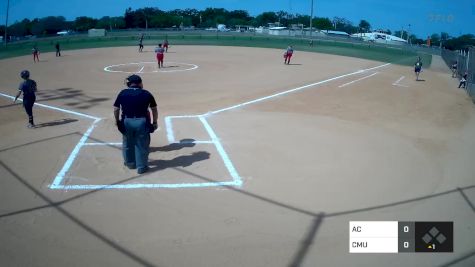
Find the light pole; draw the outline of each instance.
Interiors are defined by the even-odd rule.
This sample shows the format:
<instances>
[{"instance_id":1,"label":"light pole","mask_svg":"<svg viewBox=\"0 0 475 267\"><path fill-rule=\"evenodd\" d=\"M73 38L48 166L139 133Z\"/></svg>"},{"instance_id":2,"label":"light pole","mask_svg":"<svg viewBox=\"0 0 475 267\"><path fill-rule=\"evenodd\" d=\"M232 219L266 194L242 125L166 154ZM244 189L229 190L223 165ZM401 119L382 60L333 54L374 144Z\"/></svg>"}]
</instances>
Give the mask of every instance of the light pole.
<instances>
[{"instance_id":1,"label":"light pole","mask_svg":"<svg viewBox=\"0 0 475 267\"><path fill-rule=\"evenodd\" d=\"M311 0L311 5L310 20L310 38L312 38L312 33L313 23L312 19L313 21L313 10L314 4L313 0Z\"/></svg>"},{"instance_id":2,"label":"light pole","mask_svg":"<svg viewBox=\"0 0 475 267\"><path fill-rule=\"evenodd\" d=\"M8 24L9 8L9 0L7 0L6 18L5 26L4 39L4 44L6 48L7 45L7 32Z\"/></svg>"},{"instance_id":3,"label":"light pole","mask_svg":"<svg viewBox=\"0 0 475 267\"><path fill-rule=\"evenodd\" d=\"M145 31L149 30L148 29L148 18L146 13L145 10L142 10L143 16L144 14L145 22Z\"/></svg>"}]
</instances>

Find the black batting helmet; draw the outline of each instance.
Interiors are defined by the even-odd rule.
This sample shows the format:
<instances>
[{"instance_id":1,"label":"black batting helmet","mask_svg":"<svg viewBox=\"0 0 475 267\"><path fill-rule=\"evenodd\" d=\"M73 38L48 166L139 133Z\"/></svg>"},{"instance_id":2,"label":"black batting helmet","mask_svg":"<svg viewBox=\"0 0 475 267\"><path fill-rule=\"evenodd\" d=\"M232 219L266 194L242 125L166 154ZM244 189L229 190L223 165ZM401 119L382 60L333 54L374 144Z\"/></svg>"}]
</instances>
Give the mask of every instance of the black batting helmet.
<instances>
[{"instance_id":1,"label":"black batting helmet","mask_svg":"<svg viewBox=\"0 0 475 267\"><path fill-rule=\"evenodd\" d=\"M28 79L30 75L30 72L27 70L23 70L20 74L21 78L26 79Z\"/></svg>"},{"instance_id":2,"label":"black batting helmet","mask_svg":"<svg viewBox=\"0 0 475 267\"><path fill-rule=\"evenodd\" d=\"M142 83L142 81L141 77L135 74L131 75L126 78L126 82L127 86L130 86L132 84L137 84L137 85L141 83Z\"/></svg>"}]
</instances>

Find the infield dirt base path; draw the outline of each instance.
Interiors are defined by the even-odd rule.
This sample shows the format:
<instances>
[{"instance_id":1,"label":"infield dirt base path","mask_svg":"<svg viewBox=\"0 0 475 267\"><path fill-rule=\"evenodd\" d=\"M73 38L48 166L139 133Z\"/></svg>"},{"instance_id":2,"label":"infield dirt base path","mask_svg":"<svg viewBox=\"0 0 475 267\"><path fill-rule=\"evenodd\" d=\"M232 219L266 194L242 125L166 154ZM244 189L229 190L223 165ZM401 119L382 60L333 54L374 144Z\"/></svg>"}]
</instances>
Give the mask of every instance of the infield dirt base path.
<instances>
[{"instance_id":1,"label":"infield dirt base path","mask_svg":"<svg viewBox=\"0 0 475 267\"><path fill-rule=\"evenodd\" d=\"M35 116L39 129L26 129L26 116L20 104L13 105L11 99L0 96L0 266L382 266L437 266L457 261L460 266L474 266L475 213L473 206L475 199L475 114L473 105L439 58L434 58L432 68L424 69L420 81L415 81L412 68L352 58L296 51L292 60L293 65L283 65L282 50L236 47L176 46L172 45L165 57L165 66L172 70L183 68L184 63L198 66L195 70L151 73L153 67L133 63L154 61L153 47L146 47L141 54L133 47L67 51L58 59L51 53L41 54L37 65L29 56L0 60L0 93L15 95L21 69L29 69L39 86L39 103L85 113L102 119L91 134L88 142L121 142L112 118L112 104L127 74L105 72L104 68L112 65L129 64L115 70L142 71L144 86L158 98L161 130L152 136L151 172L141 176L123 167L119 147L111 145L82 147L62 182L67 185L106 184L222 182L232 179L216 147L209 144L168 144L164 120L166 116L203 114L322 81L326 82L218 113L206 117L243 182L242 187L181 188L171 189L51 190L49 186L93 120L71 114L35 107ZM348 222L357 220L454 221L455 252L443 254L354 255L348 253ZM209 140L209 134L197 118L172 121L176 139Z\"/></svg>"}]
</instances>

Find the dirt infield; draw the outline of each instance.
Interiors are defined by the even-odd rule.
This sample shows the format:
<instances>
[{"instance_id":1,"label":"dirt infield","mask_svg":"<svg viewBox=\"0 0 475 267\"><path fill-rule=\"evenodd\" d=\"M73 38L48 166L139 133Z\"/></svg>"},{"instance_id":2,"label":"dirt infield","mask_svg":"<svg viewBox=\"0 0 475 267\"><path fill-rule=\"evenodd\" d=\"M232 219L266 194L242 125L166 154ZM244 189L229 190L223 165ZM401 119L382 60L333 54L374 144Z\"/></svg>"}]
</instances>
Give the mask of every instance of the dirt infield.
<instances>
[{"instance_id":1,"label":"dirt infield","mask_svg":"<svg viewBox=\"0 0 475 267\"><path fill-rule=\"evenodd\" d=\"M59 59L52 52L40 55L41 62L34 64L30 56L0 61L0 87L0 174L0 265L11 266L380 266L383 259L386 266L436 266L455 263L457 267L474 265L475 189L475 109L438 57L421 74L422 81L415 81L412 68L359 59L296 51L291 65L283 65L282 50L234 47L173 46L165 56L165 70L159 71L154 65L153 47L145 47L143 54L131 47L68 51ZM348 222L353 220L454 221L455 252L442 254L353 255L348 253ZM151 172L141 176L123 167L120 151L121 136L114 128L112 105L129 71L140 73L145 85L158 99L161 129L152 136ZM29 69L38 84L38 102L46 106L34 108L37 129L26 129L27 120L21 105L12 103L22 69Z\"/></svg>"}]
</instances>

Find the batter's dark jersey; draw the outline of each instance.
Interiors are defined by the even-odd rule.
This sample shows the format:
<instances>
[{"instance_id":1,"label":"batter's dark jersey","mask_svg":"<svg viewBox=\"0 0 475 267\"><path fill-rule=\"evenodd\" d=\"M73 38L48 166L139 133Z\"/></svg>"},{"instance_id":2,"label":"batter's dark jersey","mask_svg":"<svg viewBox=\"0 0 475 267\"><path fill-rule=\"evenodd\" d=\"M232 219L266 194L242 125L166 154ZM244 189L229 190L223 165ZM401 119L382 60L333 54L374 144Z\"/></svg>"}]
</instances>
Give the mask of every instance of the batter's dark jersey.
<instances>
[{"instance_id":1,"label":"batter's dark jersey","mask_svg":"<svg viewBox=\"0 0 475 267\"><path fill-rule=\"evenodd\" d=\"M35 81L30 79L28 79L26 80L20 84L19 89L21 91L22 91L24 99L25 98L35 98L35 93L37 89L37 85Z\"/></svg>"},{"instance_id":2,"label":"batter's dark jersey","mask_svg":"<svg viewBox=\"0 0 475 267\"><path fill-rule=\"evenodd\" d=\"M148 112L148 107L152 108L157 107L156 102L152 94L148 91L144 89L128 88L121 91L114 102L114 106L122 109L122 117L142 117L147 118L149 113Z\"/></svg>"}]
</instances>

